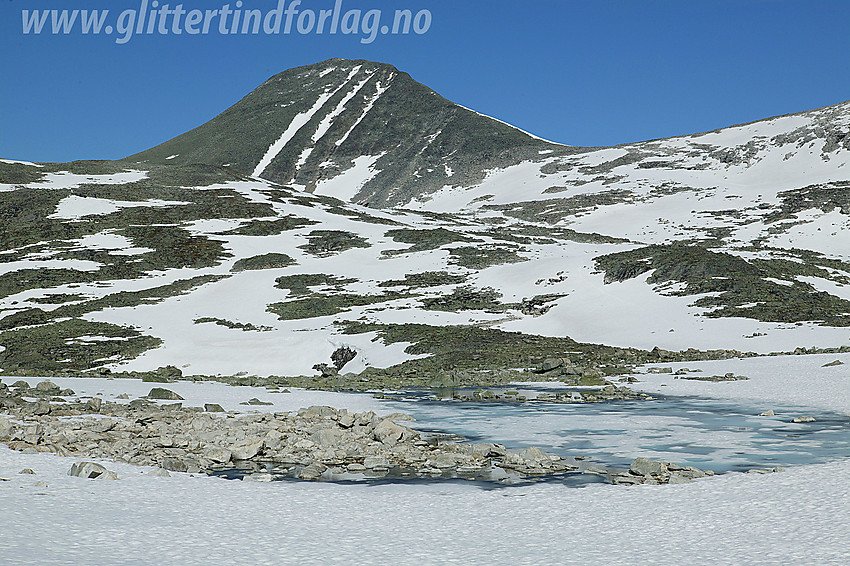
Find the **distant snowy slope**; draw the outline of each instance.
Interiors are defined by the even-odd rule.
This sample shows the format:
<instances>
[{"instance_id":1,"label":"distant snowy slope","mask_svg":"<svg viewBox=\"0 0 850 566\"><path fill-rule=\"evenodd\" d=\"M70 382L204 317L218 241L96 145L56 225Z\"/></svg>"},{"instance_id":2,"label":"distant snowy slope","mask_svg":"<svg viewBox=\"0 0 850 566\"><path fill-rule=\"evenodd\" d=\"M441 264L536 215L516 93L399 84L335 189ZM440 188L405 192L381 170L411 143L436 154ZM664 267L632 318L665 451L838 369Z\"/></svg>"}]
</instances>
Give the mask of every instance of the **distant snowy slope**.
<instances>
[{"instance_id":1,"label":"distant snowy slope","mask_svg":"<svg viewBox=\"0 0 850 566\"><path fill-rule=\"evenodd\" d=\"M357 352L343 371L403 365L401 375L414 375L412 364L434 359L429 371L526 367L541 356L582 349L582 363L614 366L642 359L656 346L666 350L709 349L767 353L813 347L850 348L850 103L689 136L593 149L554 145L448 101L389 65L336 59L278 74L209 123L143 153L121 161L39 165L0 159L0 348L0 367L8 371L65 371L104 367L145 370L176 363L195 373L309 374L341 347Z\"/></svg>"}]
</instances>

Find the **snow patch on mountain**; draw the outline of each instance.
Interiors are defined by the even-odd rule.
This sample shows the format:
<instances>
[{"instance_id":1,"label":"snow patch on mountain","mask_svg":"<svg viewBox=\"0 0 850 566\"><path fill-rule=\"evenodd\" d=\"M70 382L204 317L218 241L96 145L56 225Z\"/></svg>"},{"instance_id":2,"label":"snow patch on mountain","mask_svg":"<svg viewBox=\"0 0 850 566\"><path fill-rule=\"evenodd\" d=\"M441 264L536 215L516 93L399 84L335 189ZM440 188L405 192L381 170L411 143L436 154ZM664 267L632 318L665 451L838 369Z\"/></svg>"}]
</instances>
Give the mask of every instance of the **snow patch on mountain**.
<instances>
[{"instance_id":1,"label":"snow patch on mountain","mask_svg":"<svg viewBox=\"0 0 850 566\"><path fill-rule=\"evenodd\" d=\"M367 155L354 158L354 166L346 170L341 174L326 180L320 181L313 192L317 194L331 196L345 200L351 200L361 190L364 185L379 172L375 167L376 163L384 154L375 155L373 156Z\"/></svg>"},{"instance_id":2,"label":"snow patch on mountain","mask_svg":"<svg viewBox=\"0 0 850 566\"><path fill-rule=\"evenodd\" d=\"M357 66L350 72L348 77L342 85L335 89L329 89L322 93L311 108L304 112L297 114L292 120L287 128L275 142L270 146L257 165L253 172L253 177L260 177L265 170L292 139L300 129L306 125L313 117L337 92L345 87L348 83L359 71L361 67Z\"/></svg>"}]
</instances>

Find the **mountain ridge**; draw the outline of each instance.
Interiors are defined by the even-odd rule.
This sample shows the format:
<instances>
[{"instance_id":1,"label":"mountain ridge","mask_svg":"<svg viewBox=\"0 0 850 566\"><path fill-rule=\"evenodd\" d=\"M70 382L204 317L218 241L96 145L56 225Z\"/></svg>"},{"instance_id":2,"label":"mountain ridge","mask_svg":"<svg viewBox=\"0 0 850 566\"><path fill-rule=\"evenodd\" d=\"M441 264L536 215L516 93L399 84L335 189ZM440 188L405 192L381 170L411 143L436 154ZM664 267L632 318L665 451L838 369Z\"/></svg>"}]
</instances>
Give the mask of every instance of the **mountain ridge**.
<instances>
[{"instance_id":1,"label":"mountain ridge","mask_svg":"<svg viewBox=\"0 0 850 566\"><path fill-rule=\"evenodd\" d=\"M570 152L575 150L543 141L507 124L452 103L392 66L363 60L330 59L320 63L299 67L274 75L233 106L201 126L153 148L131 156L125 161L226 164L278 183L299 186L310 192L321 189L321 183L355 170L348 182L357 186L358 201L375 207L401 204L425 191L480 181L485 170L522 162L544 151Z\"/></svg>"}]
</instances>

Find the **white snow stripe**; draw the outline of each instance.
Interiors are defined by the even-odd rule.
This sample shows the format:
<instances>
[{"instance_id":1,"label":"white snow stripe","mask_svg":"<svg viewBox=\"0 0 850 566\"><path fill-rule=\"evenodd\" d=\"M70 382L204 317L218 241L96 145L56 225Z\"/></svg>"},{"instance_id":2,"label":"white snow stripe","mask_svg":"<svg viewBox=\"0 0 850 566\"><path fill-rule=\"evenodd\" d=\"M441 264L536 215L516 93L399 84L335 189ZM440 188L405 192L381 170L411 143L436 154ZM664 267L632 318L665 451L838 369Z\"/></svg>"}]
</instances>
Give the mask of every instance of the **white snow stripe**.
<instances>
[{"instance_id":1,"label":"white snow stripe","mask_svg":"<svg viewBox=\"0 0 850 566\"><path fill-rule=\"evenodd\" d=\"M358 119L352 126L343 136L342 138L335 143L338 147L342 145L353 131L362 121L383 93L386 92L391 85L394 75L389 77L389 81L386 87L383 87L380 81L377 84L377 89L376 93L369 101L364 108L363 111Z\"/></svg>"},{"instance_id":2,"label":"white snow stripe","mask_svg":"<svg viewBox=\"0 0 850 566\"><path fill-rule=\"evenodd\" d=\"M355 88L344 97L333 111L326 116L318 125L317 129L310 141L314 144L320 140L327 132L330 128L334 120L344 111L347 104L355 97L371 78L374 73L369 73L367 77L355 86ZM303 151L296 165L296 170L303 166L306 162L313 150L315 146L310 146Z\"/></svg>"},{"instance_id":3,"label":"white snow stripe","mask_svg":"<svg viewBox=\"0 0 850 566\"><path fill-rule=\"evenodd\" d=\"M349 80L360 70L360 66L356 66L351 72L347 80L339 87L332 91L327 91L320 95L317 101L308 111L300 113L294 117L288 127L283 133L268 149L256 167L253 172L253 176L259 177L264 171L279 154L300 129L306 125L312 118L327 102L331 98L340 90L345 87Z\"/></svg>"}]
</instances>

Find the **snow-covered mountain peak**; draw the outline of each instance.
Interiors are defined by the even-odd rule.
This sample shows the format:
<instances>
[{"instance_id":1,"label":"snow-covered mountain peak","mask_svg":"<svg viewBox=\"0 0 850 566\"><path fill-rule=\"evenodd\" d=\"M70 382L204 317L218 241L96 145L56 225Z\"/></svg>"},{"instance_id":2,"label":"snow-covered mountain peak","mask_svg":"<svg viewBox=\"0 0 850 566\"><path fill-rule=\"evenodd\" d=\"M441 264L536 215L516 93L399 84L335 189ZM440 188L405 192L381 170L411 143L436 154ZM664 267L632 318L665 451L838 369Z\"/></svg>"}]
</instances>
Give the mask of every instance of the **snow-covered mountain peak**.
<instances>
[{"instance_id":1,"label":"snow-covered mountain peak","mask_svg":"<svg viewBox=\"0 0 850 566\"><path fill-rule=\"evenodd\" d=\"M295 186L307 191L341 197L375 207L402 204L415 197L449 186L466 186L480 182L488 171L539 157L541 151L565 153L573 150L535 137L509 125L450 102L391 65L359 60L330 59L321 63L293 69L271 77L242 100L206 124L127 160L182 164L199 163L230 166L274 182Z\"/></svg>"}]
</instances>

